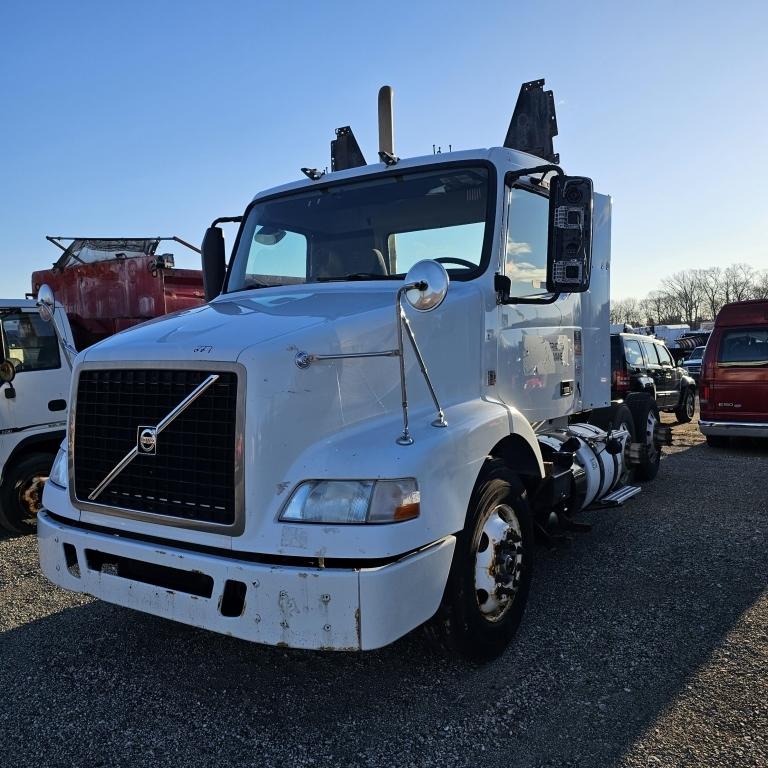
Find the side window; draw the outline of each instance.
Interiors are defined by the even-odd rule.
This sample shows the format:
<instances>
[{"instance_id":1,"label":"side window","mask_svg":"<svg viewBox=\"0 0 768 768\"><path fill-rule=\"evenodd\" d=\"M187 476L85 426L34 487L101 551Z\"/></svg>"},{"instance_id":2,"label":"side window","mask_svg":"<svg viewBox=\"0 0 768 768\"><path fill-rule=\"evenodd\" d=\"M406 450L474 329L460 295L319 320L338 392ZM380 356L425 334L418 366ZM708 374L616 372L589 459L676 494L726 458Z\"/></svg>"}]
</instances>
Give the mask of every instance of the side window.
<instances>
[{"instance_id":1,"label":"side window","mask_svg":"<svg viewBox=\"0 0 768 768\"><path fill-rule=\"evenodd\" d=\"M549 202L547 197L525 189L513 188L510 195L507 220L505 274L511 281L510 295L519 297L546 294L546 271L547 259Z\"/></svg>"},{"instance_id":2,"label":"side window","mask_svg":"<svg viewBox=\"0 0 768 768\"><path fill-rule=\"evenodd\" d=\"M666 365L674 367L674 364L670 354L667 348L660 344L656 344L658 345L654 345L659 357L660 361L662 365Z\"/></svg>"},{"instance_id":3,"label":"side window","mask_svg":"<svg viewBox=\"0 0 768 768\"><path fill-rule=\"evenodd\" d=\"M644 363L643 360L642 353L639 342L637 340L627 339L624 343L626 361L628 365L637 368L642 367Z\"/></svg>"},{"instance_id":4,"label":"side window","mask_svg":"<svg viewBox=\"0 0 768 768\"><path fill-rule=\"evenodd\" d=\"M2 323L6 358L12 362L16 369L17 373L22 372L60 368L61 364L58 343L53 325L46 323L35 313L13 313L2 316Z\"/></svg>"},{"instance_id":5,"label":"side window","mask_svg":"<svg viewBox=\"0 0 768 768\"><path fill-rule=\"evenodd\" d=\"M642 344L645 352L645 356L649 365L660 365L660 361L658 356L656 352L656 346L653 342L649 341L643 341Z\"/></svg>"}]
</instances>

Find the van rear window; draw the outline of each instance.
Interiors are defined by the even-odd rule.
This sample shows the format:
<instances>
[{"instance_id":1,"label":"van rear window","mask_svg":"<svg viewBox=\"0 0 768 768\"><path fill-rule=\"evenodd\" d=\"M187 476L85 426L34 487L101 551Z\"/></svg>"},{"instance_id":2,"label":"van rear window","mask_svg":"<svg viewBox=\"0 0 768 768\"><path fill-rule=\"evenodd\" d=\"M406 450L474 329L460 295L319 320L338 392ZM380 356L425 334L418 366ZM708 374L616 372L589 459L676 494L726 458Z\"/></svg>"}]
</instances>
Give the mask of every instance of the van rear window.
<instances>
[{"instance_id":1,"label":"van rear window","mask_svg":"<svg viewBox=\"0 0 768 768\"><path fill-rule=\"evenodd\" d=\"M768 366L768 328L742 328L725 331L721 340L718 353L718 365L732 367L749 367Z\"/></svg>"}]
</instances>

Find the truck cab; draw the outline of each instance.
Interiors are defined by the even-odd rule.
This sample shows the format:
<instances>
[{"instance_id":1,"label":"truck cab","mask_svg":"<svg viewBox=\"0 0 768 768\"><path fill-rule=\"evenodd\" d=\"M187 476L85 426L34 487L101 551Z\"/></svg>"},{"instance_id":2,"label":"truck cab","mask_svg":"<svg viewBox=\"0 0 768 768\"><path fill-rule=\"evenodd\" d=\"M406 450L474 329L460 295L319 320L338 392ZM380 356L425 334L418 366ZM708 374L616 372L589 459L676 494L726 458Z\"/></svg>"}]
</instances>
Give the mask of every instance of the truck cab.
<instances>
[{"instance_id":1,"label":"truck cab","mask_svg":"<svg viewBox=\"0 0 768 768\"><path fill-rule=\"evenodd\" d=\"M87 349L76 358L66 451L60 451L45 491L45 511L39 515L40 562L47 577L67 589L257 642L312 649L365 650L388 644L421 624L463 655L486 659L502 652L520 622L530 583L534 530L544 535L553 514L566 527L581 508L620 490L624 462L646 446L631 444L626 429L607 433L579 417L610 402L609 289L611 203L581 177L566 177L548 154L539 157L510 146L401 160L385 145L378 163L347 164L328 173L304 168L306 179L259 193L246 208L225 270L222 230L214 225L205 235L202 260L209 304L144 324Z\"/></svg>"},{"instance_id":2,"label":"truck cab","mask_svg":"<svg viewBox=\"0 0 768 768\"><path fill-rule=\"evenodd\" d=\"M34 517L41 504L43 484L65 433L71 369L60 349L54 328L39 317L35 302L31 300L0 299L0 332L2 379L0 401L0 526L16 532L27 532L34 529ZM71 330L65 313L60 307L57 311L57 324L66 336L68 343L72 342Z\"/></svg>"}]
</instances>

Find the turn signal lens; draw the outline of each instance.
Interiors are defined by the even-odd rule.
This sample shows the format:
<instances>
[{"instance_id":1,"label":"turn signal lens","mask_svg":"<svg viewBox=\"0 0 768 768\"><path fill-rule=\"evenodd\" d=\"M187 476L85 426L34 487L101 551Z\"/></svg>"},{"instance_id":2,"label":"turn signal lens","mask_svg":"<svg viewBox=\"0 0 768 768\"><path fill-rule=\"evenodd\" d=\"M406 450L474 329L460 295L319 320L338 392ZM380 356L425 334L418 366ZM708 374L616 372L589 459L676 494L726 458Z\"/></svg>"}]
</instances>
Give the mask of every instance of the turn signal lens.
<instances>
[{"instance_id":1,"label":"turn signal lens","mask_svg":"<svg viewBox=\"0 0 768 768\"><path fill-rule=\"evenodd\" d=\"M405 521L418 517L420 513L420 494L415 479L402 479L404 480L378 481L375 488L368 517L368 522L380 523Z\"/></svg>"}]
</instances>

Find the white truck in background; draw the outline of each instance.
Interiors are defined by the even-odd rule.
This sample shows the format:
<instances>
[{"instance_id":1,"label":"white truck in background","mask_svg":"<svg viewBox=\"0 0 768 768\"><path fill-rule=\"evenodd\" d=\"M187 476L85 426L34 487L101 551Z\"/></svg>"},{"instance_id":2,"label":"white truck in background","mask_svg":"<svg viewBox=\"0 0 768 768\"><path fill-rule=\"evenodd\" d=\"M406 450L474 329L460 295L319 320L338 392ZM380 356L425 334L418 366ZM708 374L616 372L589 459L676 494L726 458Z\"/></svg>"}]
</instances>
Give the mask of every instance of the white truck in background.
<instances>
[{"instance_id":1,"label":"white truck in background","mask_svg":"<svg viewBox=\"0 0 768 768\"><path fill-rule=\"evenodd\" d=\"M591 412L610 404L609 289L611 199L593 193L590 179L565 176L551 147L556 128L553 97L540 80L523 85L503 147L404 159L394 155L390 89L380 91L380 163L367 164L349 127L340 128L332 145L332 172L303 167L305 179L257 194L241 216L217 220L206 233L202 253L207 305L144 324L89 348L75 360L67 443L57 455L37 521L42 570L52 582L114 603L260 643L311 649L378 649L425 623L437 641L468 657L485 660L501 653L518 627L529 591L536 533L547 538L583 526L574 517L592 503L620 502L640 489L625 485L629 474L664 437L652 398L637 394L636 422L607 432L588 423ZM227 266L221 222L235 220L240 228Z\"/></svg>"},{"instance_id":2,"label":"white truck in background","mask_svg":"<svg viewBox=\"0 0 768 768\"><path fill-rule=\"evenodd\" d=\"M0 307L0 528L19 533L32 532L35 526L35 516L40 509L44 482L66 432L67 404L71 382L71 365L57 339L55 329L39 317L36 302L32 300L2 299ZM72 332L65 312L60 307L56 309L57 326L68 344L73 344Z\"/></svg>"}]
</instances>

